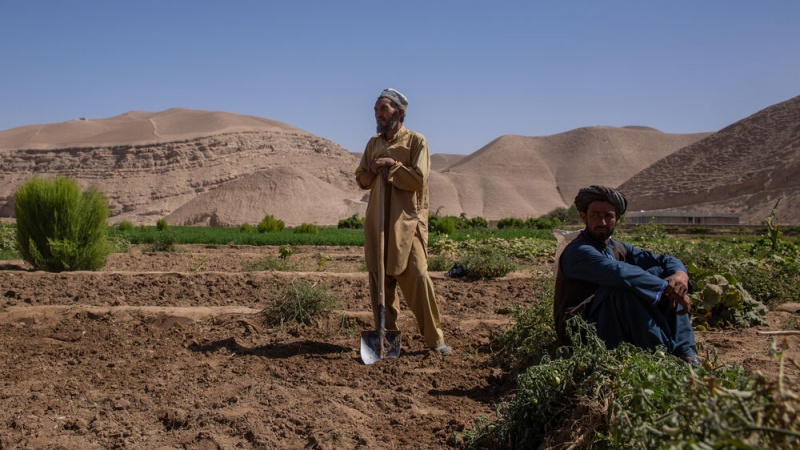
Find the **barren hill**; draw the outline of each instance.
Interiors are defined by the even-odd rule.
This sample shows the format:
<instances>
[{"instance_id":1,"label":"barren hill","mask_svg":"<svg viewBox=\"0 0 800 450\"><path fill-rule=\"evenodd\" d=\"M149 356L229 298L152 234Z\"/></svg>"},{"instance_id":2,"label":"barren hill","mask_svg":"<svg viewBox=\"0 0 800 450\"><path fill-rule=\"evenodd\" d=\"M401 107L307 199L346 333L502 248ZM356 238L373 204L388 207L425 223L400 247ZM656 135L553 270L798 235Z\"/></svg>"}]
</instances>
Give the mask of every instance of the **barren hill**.
<instances>
[{"instance_id":1,"label":"barren hill","mask_svg":"<svg viewBox=\"0 0 800 450\"><path fill-rule=\"evenodd\" d=\"M18 186L34 176L49 177L60 175L75 178L82 186L95 185L109 198L113 221L130 220L135 223L153 224L157 219L177 213L167 221L176 224L213 223L224 225L237 225L243 222L257 223L267 212L291 225L306 222L328 224L363 210L362 195L351 176L357 160L339 145L277 121L228 113L179 109L156 113L133 112L106 119L73 121L62 123L21 127L0 132L0 216L13 216L13 195ZM291 190L295 190L299 200L308 198L308 193L298 186L298 179L314 189L314 200L329 207L313 209L291 198ZM265 196L275 192L273 185L277 180L290 190L281 189L281 204L265 200ZM225 199L221 203L212 205L201 197L220 188L213 198ZM204 210L191 210L194 203ZM263 176L251 176L263 172Z\"/></svg>"},{"instance_id":2,"label":"barren hill","mask_svg":"<svg viewBox=\"0 0 800 450\"><path fill-rule=\"evenodd\" d=\"M670 134L646 127L588 127L544 137L502 136L441 172L431 177L431 208L443 214L458 215L463 211L468 216L482 216L493 221L505 217L537 217L559 207L565 207L571 204L579 188L589 184L619 185L629 177L669 154L708 135L708 133L684 134Z\"/></svg>"},{"instance_id":3,"label":"barren hill","mask_svg":"<svg viewBox=\"0 0 800 450\"><path fill-rule=\"evenodd\" d=\"M625 182L619 187L630 198L630 210L657 210L662 209L716 212L737 212L742 214L741 222L754 224L761 223L780 199L777 215L779 223L800 223L800 158L800 96L769 107L727 127L714 134L662 159Z\"/></svg>"}]
</instances>

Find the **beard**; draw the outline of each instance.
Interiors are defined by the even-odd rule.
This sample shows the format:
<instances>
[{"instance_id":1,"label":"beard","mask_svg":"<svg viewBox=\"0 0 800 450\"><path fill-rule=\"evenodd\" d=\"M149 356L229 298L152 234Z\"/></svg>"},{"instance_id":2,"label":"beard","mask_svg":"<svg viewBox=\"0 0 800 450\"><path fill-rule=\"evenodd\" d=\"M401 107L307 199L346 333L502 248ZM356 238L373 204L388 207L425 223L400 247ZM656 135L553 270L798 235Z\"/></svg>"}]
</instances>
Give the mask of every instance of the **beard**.
<instances>
[{"instance_id":1,"label":"beard","mask_svg":"<svg viewBox=\"0 0 800 450\"><path fill-rule=\"evenodd\" d=\"M395 128L398 123L399 111L396 110L392 115L389 121L384 125L378 122L376 126L377 133L382 134L386 132Z\"/></svg>"},{"instance_id":2,"label":"beard","mask_svg":"<svg viewBox=\"0 0 800 450\"><path fill-rule=\"evenodd\" d=\"M614 231L614 227L602 227L600 228L596 227L592 229L587 228L587 232L592 238L598 242L605 242L613 235Z\"/></svg>"}]
</instances>

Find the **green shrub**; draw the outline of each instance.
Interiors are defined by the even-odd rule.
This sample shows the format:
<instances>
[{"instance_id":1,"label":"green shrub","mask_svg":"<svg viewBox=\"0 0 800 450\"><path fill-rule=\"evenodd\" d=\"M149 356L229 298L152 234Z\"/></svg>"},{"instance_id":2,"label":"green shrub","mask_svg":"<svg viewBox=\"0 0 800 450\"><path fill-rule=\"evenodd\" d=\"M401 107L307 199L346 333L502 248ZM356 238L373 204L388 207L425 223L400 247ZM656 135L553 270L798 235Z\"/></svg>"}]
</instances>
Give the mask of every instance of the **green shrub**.
<instances>
[{"instance_id":1,"label":"green shrub","mask_svg":"<svg viewBox=\"0 0 800 450\"><path fill-rule=\"evenodd\" d=\"M294 323L315 324L318 316L332 311L336 304L336 297L326 288L317 286L306 281L296 280L279 290L276 303L263 311L269 323L279 325Z\"/></svg>"},{"instance_id":2,"label":"green shrub","mask_svg":"<svg viewBox=\"0 0 800 450\"><path fill-rule=\"evenodd\" d=\"M337 228L342 229L364 229L364 218L359 218L358 214L354 214L346 219L339 220Z\"/></svg>"},{"instance_id":3,"label":"green shrub","mask_svg":"<svg viewBox=\"0 0 800 450\"><path fill-rule=\"evenodd\" d=\"M163 231L168 230L169 226L166 220L162 218L163 219L158 219L156 223L156 229L159 231Z\"/></svg>"},{"instance_id":4,"label":"green shrub","mask_svg":"<svg viewBox=\"0 0 800 450\"><path fill-rule=\"evenodd\" d=\"M500 229L509 228L525 228L525 223L522 219L516 218L503 218L498 221L497 227Z\"/></svg>"},{"instance_id":5,"label":"green shrub","mask_svg":"<svg viewBox=\"0 0 800 450\"><path fill-rule=\"evenodd\" d=\"M164 232L156 235L152 243L148 248L148 251L155 252L174 252L176 249L175 245L176 243L176 238L172 232Z\"/></svg>"},{"instance_id":6,"label":"green shrub","mask_svg":"<svg viewBox=\"0 0 800 450\"><path fill-rule=\"evenodd\" d=\"M468 224L470 228L488 228L489 226L489 222L484 218L480 216L477 216L473 218L468 220Z\"/></svg>"},{"instance_id":7,"label":"green shrub","mask_svg":"<svg viewBox=\"0 0 800 450\"><path fill-rule=\"evenodd\" d=\"M146 233L148 230L147 226L143 224L141 224L138 229L140 233Z\"/></svg>"},{"instance_id":8,"label":"green shrub","mask_svg":"<svg viewBox=\"0 0 800 450\"><path fill-rule=\"evenodd\" d=\"M239 228L239 231L245 233L249 233L253 231L253 227L251 224L247 223L242 223Z\"/></svg>"},{"instance_id":9,"label":"green shrub","mask_svg":"<svg viewBox=\"0 0 800 450\"><path fill-rule=\"evenodd\" d=\"M440 217L436 215L429 217L429 230L434 233L440 233L448 235L452 234L457 229L459 222L458 218L451 216L446 216Z\"/></svg>"},{"instance_id":10,"label":"green shrub","mask_svg":"<svg viewBox=\"0 0 800 450\"><path fill-rule=\"evenodd\" d=\"M577 210L576 206L573 204L567 208L561 207L556 208L553 210L542 216L542 218L551 220L558 219L560 223L572 225L578 224L582 223L579 213Z\"/></svg>"},{"instance_id":11,"label":"green shrub","mask_svg":"<svg viewBox=\"0 0 800 450\"><path fill-rule=\"evenodd\" d=\"M107 220L109 213L107 200L100 191L93 187L82 193L75 180L63 177L58 177L53 180L34 178L17 189L15 200L17 247L22 258L36 269L51 271L80 270L95 270L105 265L108 256L113 250L107 239Z\"/></svg>"},{"instance_id":12,"label":"green shrub","mask_svg":"<svg viewBox=\"0 0 800 450\"><path fill-rule=\"evenodd\" d=\"M428 260L428 271L447 271L453 266L454 262L446 256L442 255L433 255Z\"/></svg>"},{"instance_id":13,"label":"green shrub","mask_svg":"<svg viewBox=\"0 0 800 450\"><path fill-rule=\"evenodd\" d=\"M294 233L299 234L303 233L308 234L319 234L320 230L315 224L304 223L294 228Z\"/></svg>"},{"instance_id":14,"label":"green shrub","mask_svg":"<svg viewBox=\"0 0 800 450\"><path fill-rule=\"evenodd\" d=\"M134 226L131 222L127 220L123 220L117 225L117 229L120 231L125 232L131 232L134 230Z\"/></svg>"},{"instance_id":15,"label":"green shrub","mask_svg":"<svg viewBox=\"0 0 800 450\"><path fill-rule=\"evenodd\" d=\"M468 279L489 279L503 276L517 269L514 261L496 248L489 246L482 246L469 253L461 260L456 263L463 271L463 276Z\"/></svg>"},{"instance_id":16,"label":"green shrub","mask_svg":"<svg viewBox=\"0 0 800 450\"><path fill-rule=\"evenodd\" d=\"M285 223L281 220L276 219L271 215L266 215L260 222L257 227L258 231L261 233L274 232L278 232L282 231L285 227Z\"/></svg>"}]
</instances>

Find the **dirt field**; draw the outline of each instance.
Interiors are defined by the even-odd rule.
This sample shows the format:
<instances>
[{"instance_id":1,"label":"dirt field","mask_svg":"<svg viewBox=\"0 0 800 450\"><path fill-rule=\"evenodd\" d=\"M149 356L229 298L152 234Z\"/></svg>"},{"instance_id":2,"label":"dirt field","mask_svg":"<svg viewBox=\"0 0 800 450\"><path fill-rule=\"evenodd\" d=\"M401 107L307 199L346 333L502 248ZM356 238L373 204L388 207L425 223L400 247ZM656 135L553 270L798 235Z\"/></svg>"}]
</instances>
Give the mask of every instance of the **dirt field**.
<instances>
[{"instance_id":1,"label":"dirt field","mask_svg":"<svg viewBox=\"0 0 800 450\"><path fill-rule=\"evenodd\" d=\"M184 246L174 253L146 253L135 247L128 253L113 255L103 271L54 274L27 271L20 260L0 264L0 449L90 449L113 448L146 449L432 449L449 448L448 440L454 433L471 427L476 416L493 417L497 405L514 385L502 371L487 364L491 338L509 324L508 306L529 304L538 298L529 269L493 281L467 282L433 274L448 342L456 352L447 358L425 350L410 312L403 311L403 356L367 366L359 360L359 333L373 329L360 248L303 248L290 258L302 263L297 272L247 272L244 265L278 253L277 248ZM316 326L274 328L266 325L259 311L276 299L276 288L301 278L325 286L339 298L339 310ZM767 353L772 338L749 329L699 334L697 340L715 345L721 362L736 362L774 377L778 365ZM774 310L764 330L797 329L798 313ZM791 336L792 356L797 359L798 336ZM549 269L549 263L543 260L540 269Z\"/></svg>"}]
</instances>

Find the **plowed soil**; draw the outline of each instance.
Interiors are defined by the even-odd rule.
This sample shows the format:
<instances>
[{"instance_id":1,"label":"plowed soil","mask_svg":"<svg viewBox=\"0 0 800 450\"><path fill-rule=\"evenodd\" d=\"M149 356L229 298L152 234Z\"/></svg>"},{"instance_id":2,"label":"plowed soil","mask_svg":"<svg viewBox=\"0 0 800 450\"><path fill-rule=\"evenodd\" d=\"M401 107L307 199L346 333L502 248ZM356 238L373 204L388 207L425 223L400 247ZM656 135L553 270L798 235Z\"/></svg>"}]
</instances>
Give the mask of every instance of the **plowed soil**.
<instances>
[{"instance_id":1,"label":"plowed soil","mask_svg":"<svg viewBox=\"0 0 800 450\"><path fill-rule=\"evenodd\" d=\"M513 378L489 364L491 339L510 324L509 306L535 303L539 296L530 267L500 279L472 282L447 278L441 273L433 273L447 340L455 352L446 358L425 349L409 310L402 311L402 356L365 366L359 358L359 333L373 329L361 248L302 248L290 258L299 264L295 272L247 271L245 265L279 253L277 248L184 246L175 252L149 253L139 248L113 255L102 271L53 274L28 270L20 260L0 263L0 449L276 449L437 449L458 447L458 432L471 428L477 416L494 417L497 404L513 392ZM767 328L702 333L697 340L716 346L720 362L735 362L775 377L778 367L767 351L774 337L757 333L797 327L797 312L771 311ZM312 325L272 326L265 321L262 310L276 301L280 286L303 279L325 287L338 298L338 310ZM797 359L798 336L790 336L793 357ZM551 262L543 260L538 268L547 271Z\"/></svg>"}]
</instances>

